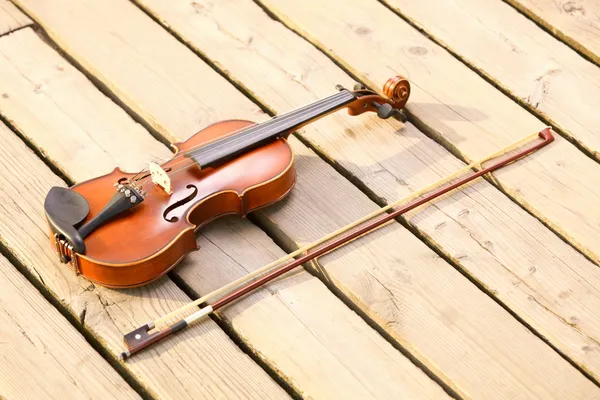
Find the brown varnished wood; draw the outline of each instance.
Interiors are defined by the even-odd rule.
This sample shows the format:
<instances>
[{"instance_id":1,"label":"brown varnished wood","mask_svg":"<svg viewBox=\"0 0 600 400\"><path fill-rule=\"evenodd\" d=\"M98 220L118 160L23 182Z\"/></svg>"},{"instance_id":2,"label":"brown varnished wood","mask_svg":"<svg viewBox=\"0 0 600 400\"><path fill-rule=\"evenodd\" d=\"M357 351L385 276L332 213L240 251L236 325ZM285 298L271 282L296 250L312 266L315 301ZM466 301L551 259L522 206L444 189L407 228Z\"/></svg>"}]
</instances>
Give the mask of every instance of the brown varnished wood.
<instances>
[{"instance_id":1,"label":"brown varnished wood","mask_svg":"<svg viewBox=\"0 0 600 400\"><path fill-rule=\"evenodd\" d=\"M164 169L172 166L171 179L173 191L171 197L157 186L147 183L143 188L149 190L144 202L135 208L99 227L86 238L86 255L77 255L80 272L92 281L111 287L130 287L145 284L163 275L174 266L189 252L197 249L194 231L210 221L223 215L235 213L242 215L275 202L289 193L295 182L295 171L293 167L293 154L285 139L279 139L245 154L216 168L200 169L192 160L176 157L162 165ZM86 220L90 219L102 209L114 192L113 184L122 178L132 178L135 174L125 173L117 169L108 174L76 185L72 189L83 195L89 202L90 212ZM173 145L180 153L251 125L251 121L231 120L214 124L197 133L184 142ZM199 189L196 197L190 202L168 214L178 218L178 222L167 222L162 214L168 206L192 193L193 189L185 188L190 184Z\"/></svg>"},{"instance_id":2,"label":"brown varnished wood","mask_svg":"<svg viewBox=\"0 0 600 400\"><path fill-rule=\"evenodd\" d=\"M254 149L248 145L244 154L232 153L230 161L219 164L224 157L202 169L188 155L195 149L237 133L252 126L253 122L242 120L229 120L210 125L183 142L172 145L177 154L160 166L170 176L172 195L152 182L149 175L141 182L139 175L124 172L117 168L108 174L76 185L71 189L82 195L89 203L90 211L83 224L100 213L115 192L115 184L123 180L132 181L146 193L142 203L95 228L85 239L85 254L67 254L76 261L71 263L85 277L101 285L118 288L134 287L148 283L164 275L190 252L197 249L194 232L210 221L227 214L245 215L249 212L276 202L288 194L294 186L296 177L293 165L294 156L285 138L292 132L283 130L270 138L271 142ZM377 111L382 104L389 104L396 110L404 108L410 93L410 85L406 79L398 76L390 79L383 88L385 97L363 88L355 91L353 100L336 103L318 116L306 118L292 125L297 129L343 107L352 115ZM56 243L52 236L52 244L60 246L63 241ZM60 253L65 255L65 247L60 247ZM185 204L174 207L185 198Z\"/></svg>"}]
</instances>

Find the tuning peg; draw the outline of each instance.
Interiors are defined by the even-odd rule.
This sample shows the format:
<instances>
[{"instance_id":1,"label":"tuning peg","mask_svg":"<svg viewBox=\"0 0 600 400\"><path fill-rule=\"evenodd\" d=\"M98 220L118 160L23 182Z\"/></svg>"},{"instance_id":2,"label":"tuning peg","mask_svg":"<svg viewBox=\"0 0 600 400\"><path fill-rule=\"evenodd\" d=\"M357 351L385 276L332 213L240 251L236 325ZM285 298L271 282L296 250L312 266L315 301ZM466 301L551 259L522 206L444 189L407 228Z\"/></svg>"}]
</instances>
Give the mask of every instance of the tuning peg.
<instances>
[{"instance_id":1,"label":"tuning peg","mask_svg":"<svg viewBox=\"0 0 600 400\"><path fill-rule=\"evenodd\" d=\"M374 102L373 105L377 110L377 115L382 119L387 119L391 117L394 117L402 122L406 122L407 118L405 114L400 110L394 109L389 103L381 104Z\"/></svg>"},{"instance_id":2,"label":"tuning peg","mask_svg":"<svg viewBox=\"0 0 600 400\"><path fill-rule=\"evenodd\" d=\"M367 88L366 86L359 82L358 82L356 84L355 82L353 89L355 90L353 91L366 90Z\"/></svg>"},{"instance_id":3,"label":"tuning peg","mask_svg":"<svg viewBox=\"0 0 600 400\"><path fill-rule=\"evenodd\" d=\"M394 111L393 107L389 104L387 103L380 105L376 103L374 103L374 104L377 109L377 115L382 119L387 119L391 117L393 115Z\"/></svg>"}]
</instances>

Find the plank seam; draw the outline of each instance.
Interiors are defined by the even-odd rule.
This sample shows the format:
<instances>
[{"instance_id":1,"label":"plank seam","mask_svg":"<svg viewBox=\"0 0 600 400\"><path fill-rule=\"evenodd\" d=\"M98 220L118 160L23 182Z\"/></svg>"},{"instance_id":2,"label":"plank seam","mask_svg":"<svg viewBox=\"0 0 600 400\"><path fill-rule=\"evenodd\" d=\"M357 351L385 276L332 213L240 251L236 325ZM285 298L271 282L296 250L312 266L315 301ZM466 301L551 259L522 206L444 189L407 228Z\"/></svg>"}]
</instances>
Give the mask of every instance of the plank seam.
<instances>
[{"instance_id":1,"label":"plank seam","mask_svg":"<svg viewBox=\"0 0 600 400\"><path fill-rule=\"evenodd\" d=\"M16 28L0 34L0 38L11 34L16 32L22 29L33 26L33 23L31 22L24 25L20 26Z\"/></svg>"},{"instance_id":2,"label":"plank seam","mask_svg":"<svg viewBox=\"0 0 600 400\"><path fill-rule=\"evenodd\" d=\"M462 400L460 395L406 348L403 346L379 324L356 304L350 297L337 287L325 269L317 267L319 261L312 261L302 266L306 271L318 279L338 298L349 308L360 316L364 321L418 368L437 384L451 397L455 399ZM295 242L278 227L263 217L255 215L249 215L248 219L257 225L280 247L289 253L297 249Z\"/></svg>"},{"instance_id":3,"label":"plank seam","mask_svg":"<svg viewBox=\"0 0 600 400\"><path fill-rule=\"evenodd\" d=\"M592 150L586 148L574 137L565 130L561 128L548 117L531 105L515 96L507 89L501 86L501 82L497 81L490 75L470 63L467 59L456 52L449 46L422 28L411 19L390 5L384 0L376 0L383 6L395 15L404 21L428 39L439 46L444 49L452 56L487 82L532 115L551 127L564 138L584 154L596 162L600 162L600 153L597 154Z\"/></svg>"},{"instance_id":4,"label":"plank seam","mask_svg":"<svg viewBox=\"0 0 600 400\"><path fill-rule=\"evenodd\" d=\"M401 217L395 220L406 228L431 249L524 326L535 336L539 338L596 385L600 386L599 382L556 347L544 336L519 316L472 275L448 256L418 228L413 226ZM316 269L311 265L307 265L306 269L318 278L351 309L361 315L368 324L373 327L396 348L442 387L450 395L458 398L458 394L413 356L369 317L349 298L333 285L330 279L325 279L324 272ZM189 49L266 113L273 117L275 113L268 105L264 104L241 82L236 80L221 69L205 54L193 46L163 21L155 16L137 0L131 0L138 8ZM294 131L294 136L361 191L372 201L381 206L386 206L386 202L365 184L334 160L330 158L299 133ZM297 247L284 232L269 222L253 216L249 216L250 220L263 230L276 244L287 252L294 251ZM417 118L405 109L409 121L428 137L441 145L462 162L467 162L457 148L437 135L422 121L416 122ZM325 51L280 19L259 0L253 0L271 19L278 22L312 45L357 82L361 80ZM593 263L598 264L568 241L564 236L557 232L543 220L539 218L508 194L499 182L485 175L485 178L503 194L563 240L564 242ZM514 99L455 54L449 50L449 53L514 101ZM435 43L446 48L425 32L417 27L390 8L383 0L378 1ZM596 157L575 143L576 147L593 159ZM522 108L532 113L520 103ZM545 123L551 124L543 119Z\"/></svg>"},{"instance_id":5,"label":"plank seam","mask_svg":"<svg viewBox=\"0 0 600 400\"><path fill-rule=\"evenodd\" d=\"M262 361L253 354L239 336L232 331L224 322L215 317L213 319L230 339L255 362L291 396L296 399L302 398L295 389L294 389ZM103 83L98 80L67 54L48 36L40 26L36 25L35 31L44 42L49 45L91 81L94 86L115 103L118 107L124 107L119 99ZM44 163L54 173L70 186L76 184L73 180L56 166L53 161L42 152L7 119L3 116L0 109L0 120L32 150ZM81 327L86 331L84 336L88 339L88 335L106 352L106 356L96 349L115 369L121 368L123 372L129 374L126 370L122 368L120 362L109 353L87 329L84 324L87 309L85 306L79 316L79 320L65 308L59 308L56 300L55 306L62 314L67 313L71 317L70 322L83 334ZM174 273L168 273L169 278L192 300L198 298L197 293L191 297L190 293L196 293L184 284ZM151 399L155 398L148 393L141 383L136 381L136 385L140 388L138 392L142 397ZM137 122L146 127L146 122L142 123L143 119L130 109L123 109ZM169 140L154 130L157 139L172 151ZM36 286L40 292L42 287L52 296L46 287L40 274L36 277L41 281L41 286ZM0 254L4 251L10 254L10 250L3 250L4 243L0 243ZM25 276L24 270L31 275L23 265L23 270L19 269ZM6 257L17 262L14 256ZM28 280L37 279L32 276ZM142 396L142 392L148 395Z\"/></svg>"},{"instance_id":6,"label":"plank seam","mask_svg":"<svg viewBox=\"0 0 600 400\"><path fill-rule=\"evenodd\" d=\"M510 6L522 15L535 24L541 29L546 32L560 42L563 43L574 51L586 60L600 67L600 58L595 55L593 51L589 50L587 46L561 31L545 21L544 18L538 16L518 1L512 0L501 0Z\"/></svg>"},{"instance_id":7,"label":"plank seam","mask_svg":"<svg viewBox=\"0 0 600 400\"><path fill-rule=\"evenodd\" d=\"M15 126L4 115L0 109L0 122L4 123L15 135L23 141L23 142L50 170L62 180L70 186L74 185L76 183L71 179L61 170L55 165L52 160L47 157L40 149Z\"/></svg>"},{"instance_id":8,"label":"plank seam","mask_svg":"<svg viewBox=\"0 0 600 400\"><path fill-rule=\"evenodd\" d=\"M567 244L595 265L600 266L600 262L595 260L574 244L562 233L543 219L543 216L536 215L534 211L522 204L511 194L505 189L503 185L494 179L484 175L485 179L502 192L505 196L534 218L539 221L547 228ZM466 164L469 163L460 150L454 145L438 133L432 128L411 113L408 109L403 109L409 122L413 124L416 128L428 137L443 147L455 157ZM275 15L259 0L253 0L256 4L264 10L266 14L299 36L312 45L341 69L352 78L368 87L364 82L321 47L281 20ZM294 135L323 159L335 168L335 164L326 155L322 154L318 147L312 146L309 142L302 139L298 133ZM420 32L425 36L429 38L429 36L415 27ZM496 87L493 83L488 82L498 89L503 93L501 89ZM540 118L544 123L548 123L544 118ZM552 124L548 124L558 131ZM590 158L595 158L587 153ZM531 112L525 108L525 111ZM466 66L471 69L468 64ZM580 150L578 146L573 144Z\"/></svg>"},{"instance_id":9,"label":"plank seam","mask_svg":"<svg viewBox=\"0 0 600 400\"><path fill-rule=\"evenodd\" d=\"M147 130L154 134L152 136L156 135L157 139L165 144L166 139L160 134L146 124L144 120L128 107L120 101L120 99L101 82L95 78L95 76L89 73L78 63L74 60L67 54L65 54L44 32L44 35L40 35L43 39L46 38L45 42L54 43L53 47L59 51L59 53L74 65L82 72L93 82L95 86L99 88L105 95L110 98L118 105L126 111L137 122L141 124L145 127L147 127ZM272 115L272 113L268 112L268 108L267 108L254 98L250 92L240 85L242 84L235 81L230 77L227 76L205 57L199 52L192 48L191 50L206 63L210 66L228 81L232 84L239 90L252 100L258 107L264 110L267 110L267 113ZM162 22L157 20L147 13L145 11L136 1L132 0L134 4L140 8L155 21L159 23L164 28L173 36L187 47L190 48L189 44L182 40L168 28L164 27ZM410 353L404 349L404 353L401 349L400 351L406 356L414 363L419 366L420 362L409 355ZM322 158L327 162L330 163L326 158L315 149L311 146L308 146L313 150ZM355 310L354 311L359 313L360 316L365 314L357 310L353 307L349 307ZM434 379L436 382L446 389L445 384L441 384L437 379ZM345 72L345 69L337 62L334 59L335 64L342 68ZM422 239L417 235L420 239L426 243L430 247L433 245ZM394 345L396 344L396 341L392 338L390 342ZM354 306L356 306L349 298L348 302ZM340 289L334 288L337 290L332 290L335 294ZM345 294L342 298L338 295L343 301L346 297ZM372 320L370 318L366 318L363 316L366 321ZM373 323L376 327L380 327L374 321ZM382 334L383 338L390 334ZM419 368L423 369L427 374L427 370L422 367ZM434 247L434 251L438 252L439 250ZM260 3L259 4L260 7L266 10ZM323 280L319 273L317 276ZM268 12L269 15L273 18L272 14ZM381 333L380 328L376 331ZM344 176L348 179L348 178L345 174L341 174ZM450 264L456 268L456 266L451 263ZM323 51L316 46L318 50ZM325 281L327 286L331 288ZM522 322L519 318L516 319ZM285 26L290 29L286 24ZM325 53L326 56L330 57ZM337 168L335 169L339 172ZM491 296L493 299L495 297ZM526 327L528 325L524 324ZM454 397L459 397L455 395ZM353 184L357 184L353 182ZM302 37L301 35L298 36ZM364 191L363 189L360 190ZM450 390L452 389L447 388ZM265 230L268 233L269 232ZM38 33L39 35L39 30ZM295 135L298 136L300 135ZM448 393L451 394L453 393Z\"/></svg>"},{"instance_id":10,"label":"plank seam","mask_svg":"<svg viewBox=\"0 0 600 400\"><path fill-rule=\"evenodd\" d=\"M34 276L11 251L5 242L0 242L0 254L6 257L11 264L52 306L82 335L84 339L119 375L142 399L147 399L152 400L157 398L147 389L129 372L120 363L100 342L88 328L81 322L77 318L69 309L69 308L59 301L51 290L43 284L43 280L39 277Z\"/></svg>"},{"instance_id":11,"label":"plank seam","mask_svg":"<svg viewBox=\"0 0 600 400\"><path fill-rule=\"evenodd\" d=\"M33 25L34 30L39 37L69 63L90 80L93 85L118 106L123 109L135 122L139 123L145 128L160 142L172 151L170 141L163 135L149 125L142 117L120 100L120 98L103 83L61 48L44 30L40 25ZM217 316L210 316L213 320L234 343L255 362L278 384L294 399L302 399L298 389L287 382L270 366L253 351L249 345L235 332L233 327L221 318ZM70 186L76 183L56 166L53 161L38 149L34 143L22 134L0 112L0 121L4 122L50 169ZM182 292L192 299L198 299L198 294L174 273L170 272L168 276ZM85 327L83 323L86 313L85 306L80 315L78 323ZM198 56L208 65L221 75L220 71L200 55L194 52ZM254 99L251 100L266 113L272 115L272 111L268 111ZM245 93L239 85L227 78L240 92ZM120 365L111 355L107 352L113 361ZM189 45L174 37L187 47ZM153 18L162 27L159 21ZM145 10L140 10L146 14ZM39 279L43 281L39 275Z\"/></svg>"},{"instance_id":12,"label":"plank seam","mask_svg":"<svg viewBox=\"0 0 600 400\"><path fill-rule=\"evenodd\" d=\"M208 315L229 337L237 346L255 362L277 383L294 399L302 399L301 391L291 383L285 380L285 378L281 375L261 357L255 349L243 340L233 327L226 319L222 317L220 312L216 312ZM168 275L178 288L184 292L187 296L194 300L199 298L201 295L185 282L185 280L178 276L175 272L171 271ZM203 303L201 306L208 305Z\"/></svg>"},{"instance_id":13,"label":"plank seam","mask_svg":"<svg viewBox=\"0 0 600 400\"><path fill-rule=\"evenodd\" d=\"M75 59L66 52L52 39L40 25L36 24L31 26L41 40L55 51L70 64L76 68L81 73L103 94L120 108L124 110L126 114L143 127L157 140L166 146L170 151L174 151L170 146L170 142L149 123L132 109L115 93L99 79L84 67ZM27 14L32 20L33 17Z\"/></svg>"}]
</instances>

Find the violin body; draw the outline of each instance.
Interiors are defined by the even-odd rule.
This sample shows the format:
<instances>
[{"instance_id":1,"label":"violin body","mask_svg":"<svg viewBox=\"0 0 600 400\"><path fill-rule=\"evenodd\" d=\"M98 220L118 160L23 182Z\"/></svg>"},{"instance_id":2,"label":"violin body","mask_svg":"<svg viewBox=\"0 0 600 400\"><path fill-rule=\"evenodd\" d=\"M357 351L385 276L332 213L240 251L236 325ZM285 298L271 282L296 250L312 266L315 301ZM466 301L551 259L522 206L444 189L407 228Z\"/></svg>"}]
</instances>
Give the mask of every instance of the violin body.
<instances>
[{"instance_id":1,"label":"violin body","mask_svg":"<svg viewBox=\"0 0 600 400\"><path fill-rule=\"evenodd\" d=\"M78 184L71 188L55 187L48 192L44 205L53 244L61 261L93 282L112 288L125 288L143 285L163 276L190 252L198 249L194 232L210 221L227 214L243 215L276 202L290 193L295 183L294 155L286 139L290 133L311 122L342 108L347 108L350 116L375 111L380 118L396 117L405 120L401 111L410 95L410 85L403 77L393 77L384 86L385 97L359 86L352 91L339 87L338 93L259 124L243 120L231 120L215 123L193 135L184 142L173 144L174 156L160 164L150 162L148 169L133 173L124 172L117 168L110 173Z\"/></svg>"},{"instance_id":2,"label":"violin body","mask_svg":"<svg viewBox=\"0 0 600 400\"><path fill-rule=\"evenodd\" d=\"M173 195L169 195L157 186L151 188L144 203L114 219L110 224L102 225L86 238L86 254L78 256L78 271L92 281L114 288L133 287L146 284L164 275L190 252L197 249L195 230L218 217L228 214L239 214L243 216L250 212L278 201L290 192L295 183L294 155L286 140L282 138L251 151L216 168L185 168L172 175L171 179ZM100 212L114 192L114 183L120 180L132 178L134 174L123 172L117 168L108 174L73 186L72 190L80 194L88 200L90 211L84 223ZM173 145L179 153L254 124L250 121L230 120L214 124L197 133L184 142ZM169 209L171 205L184 199L188 200L177 207ZM168 162L162 165L168 171Z\"/></svg>"}]
</instances>

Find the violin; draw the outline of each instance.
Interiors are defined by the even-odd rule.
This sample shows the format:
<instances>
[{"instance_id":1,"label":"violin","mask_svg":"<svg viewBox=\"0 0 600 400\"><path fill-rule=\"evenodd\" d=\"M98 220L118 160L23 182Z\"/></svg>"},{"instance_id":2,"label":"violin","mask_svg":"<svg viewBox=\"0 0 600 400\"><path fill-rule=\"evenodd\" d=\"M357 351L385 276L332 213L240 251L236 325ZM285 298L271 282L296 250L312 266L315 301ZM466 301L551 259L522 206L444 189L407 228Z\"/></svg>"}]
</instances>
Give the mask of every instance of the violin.
<instances>
[{"instance_id":1,"label":"violin","mask_svg":"<svg viewBox=\"0 0 600 400\"><path fill-rule=\"evenodd\" d=\"M45 200L44 207L51 234L49 238L61 261L92 282L112 288L126 288L144 285L163 276L190 252L198 249L194 232L211 221L226 214L245 214L277 202L289 194L295 183L294 154L286 139L290 133L337 110L347 108L350 116L374 111L382 119L393 117L407 121L402 111L410 95L410 83L404 78L396 75L385 83L382 96L357 83L352 91L337 85L338 92L326 98L261 123L242 120L228 120L215 123L201 130L183 142L173 144L174 156L161 163L150 162L148 168L136 173L128 173L116 168L108 174L77 184L70 188L52 187Z\"/></svg>"}]
</instances>

